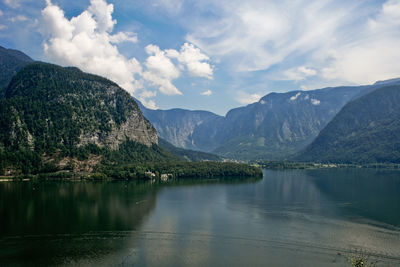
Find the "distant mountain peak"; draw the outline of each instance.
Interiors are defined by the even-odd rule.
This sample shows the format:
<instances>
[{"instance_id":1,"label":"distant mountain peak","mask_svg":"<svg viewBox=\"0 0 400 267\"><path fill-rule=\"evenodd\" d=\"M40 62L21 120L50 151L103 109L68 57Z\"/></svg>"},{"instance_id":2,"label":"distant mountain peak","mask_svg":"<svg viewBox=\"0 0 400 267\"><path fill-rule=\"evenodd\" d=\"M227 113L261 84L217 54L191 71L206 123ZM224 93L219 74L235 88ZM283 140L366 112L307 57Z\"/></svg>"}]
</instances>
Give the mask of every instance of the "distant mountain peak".
<instances>
[{"instance_id":1,"label":"distant mountain peak","mask_svg":"<svg viewBox=\"0 0 400 267\"><path fill-rule=\"evenodd\" d=\"M0 46L0 99L4 95L5 89L12 78L19 70L25 66L33 61L31 58L22 52L17 50L4 48L5 47Z\"/></svg>"}]
</instances>

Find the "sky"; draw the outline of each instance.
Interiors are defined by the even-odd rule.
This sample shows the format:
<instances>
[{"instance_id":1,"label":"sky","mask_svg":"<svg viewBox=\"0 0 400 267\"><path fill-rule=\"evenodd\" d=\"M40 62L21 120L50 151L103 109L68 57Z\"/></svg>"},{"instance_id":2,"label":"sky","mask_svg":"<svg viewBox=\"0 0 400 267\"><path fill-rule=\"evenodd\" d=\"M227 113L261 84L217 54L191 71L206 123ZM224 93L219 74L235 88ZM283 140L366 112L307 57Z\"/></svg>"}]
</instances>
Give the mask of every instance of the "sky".
<instances>
[{"instance_id":1,"label":"sky","mask_svg":"<svg viewBox=\"0 0 400 267\"><path fill-rule=\"evenodd\" d=\"M376 81L400 77L400 0L317 0L277 0L273 1L247 0L131 0L0 0L0 46L21 50L34 59L66 66L75 66L84 71L107 77L117 83L149 108L162 109L178 108L207 110L223 115L230 109L255 102L270 92L284 92L296 90L309 90L333 86L370 84Z\"/></svg>"}]
</instances>

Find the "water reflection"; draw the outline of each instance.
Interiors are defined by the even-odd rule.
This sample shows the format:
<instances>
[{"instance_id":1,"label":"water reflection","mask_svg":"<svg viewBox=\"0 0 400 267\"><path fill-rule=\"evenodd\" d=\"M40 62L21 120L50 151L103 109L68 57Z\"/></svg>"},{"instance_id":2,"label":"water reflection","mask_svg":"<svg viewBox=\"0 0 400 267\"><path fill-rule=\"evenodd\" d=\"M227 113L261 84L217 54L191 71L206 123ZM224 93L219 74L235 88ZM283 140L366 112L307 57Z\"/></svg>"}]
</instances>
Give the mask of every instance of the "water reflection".
<instances>
[{"instance_id":1,"label":"water reflection","mask_svg":"<svg viewBox=\"0 0 400 267\"><path fill-rule=\"evenodd\" d=\"M356 196L352 199L337 197L333 193L343 185L333 179L338 176L348 179L348 186L352 186L357 173L352 176L335 170L333 174L309 171L265 171L263 180L257 183L226 186L222 185L207 187L172 188L158 194L158 204L149 220L145 222L142 228L150 237L141 238L138 245L141 253L129 258L128 262L140 265L169 266L217 266L221 265L234 266L279 266L346 266L346 259L337 255L338 250L345 253L353 249L361 249L380 257L382 262L394 266L400 263L400 231L395 226L382 228L378 222L382 222L386 219L375 215L375 224L370 224L374 211L357 216L348 212L349 207L358 207L361 195ZM396 190L384 190L394 184L379 180L382 190L377 194L388 194L391 199L395 198ZM384 201L379 203L387 206L387 211L399 216L397 206ZM321 191L321 183L327 186ZM368 189L373 190L375 184Z\"/></svg>"},{"instance_id":2,"label":"water reflection","mask_svg":"<svg viewBox=\"0 0 400 267\"><path fill-rule=\"evenodd\" d=\"M342 212L347 216L367 220L371 223L381 223L385 224L389 227L394 226L400 227L400 172L396 171L381 170L349 169L341 169L337 170L318 170L306 173L310 176L313 184L334 203L339 206Z\"/></svg>"},{"instance_id":3,"label":"water reflection","mask_svg":"<svg viewBox=\"0 0 400 267\"><path fill-rule=\"evenodd\" d=\"M0 223L0 236L8 235L73 234L85 233L89 231L128 230L134 230L141 224L144 215L148 214L155 206L157 186L147 183L71 182L45 182L39 183L23 182L21 183L0 183L0 190L1 199L0 208L2 219Z\"/></svg>"},{"instance_id":4,"label":"water reflection","mask_svg":"<svg viewBox=\"0 0 400 267\"><path fill-rule=\"evenodd\" d=\"M399 228L400 178L397 172L376 172L369 170L326 170L304 171L265 171L263 180L181 180L168 183L80 182L0 183L0 262L6 264L65 265L180 266L336 266L344 266L346 259L337 255L338 250L345 252L353 248L361 248L377 255L393 266L400 263L400 232Z\"/></svg>"},{"instance_id":5,"label":"water reflection","mask_svg":"<svg viewBox=\"0 0 400 267\"><path fill-rule=\"evenodd\" d=\"M46 265L69 265L73 264L86 265L100 264L105 265L120 263L135 250L136 237L143 223L155 208L157 201L157 194L161 189L165 189L171 186L185 187L199 185L209 185L221 183L230 184L236 184L240 181L234 178L224 180L192 180L176 181L168 184L145 182L74 182L70 181L58 182L14 182L0 183L0 260L1 264Z\"/></svg>"},{"instance_id":6,"label":"water reflection","mask_svg":"<svg viewBox=\"0 0 400 267\"><path fill-rule=\"evenodd\" d=\"M48 265L71 264L82 261L91 264L100 260L104 261L110 254L115 258L119 251L124 251L125 246L132 237L132 231L139 229L144 219L155 208L158 186L149 183L99 182L44 182L38 183L25 182L21 183L0 183L0 201L0 237L3 237L0 243L0 260L3 264L20 263L27 265Z\"/></svg>"}]
</instances>

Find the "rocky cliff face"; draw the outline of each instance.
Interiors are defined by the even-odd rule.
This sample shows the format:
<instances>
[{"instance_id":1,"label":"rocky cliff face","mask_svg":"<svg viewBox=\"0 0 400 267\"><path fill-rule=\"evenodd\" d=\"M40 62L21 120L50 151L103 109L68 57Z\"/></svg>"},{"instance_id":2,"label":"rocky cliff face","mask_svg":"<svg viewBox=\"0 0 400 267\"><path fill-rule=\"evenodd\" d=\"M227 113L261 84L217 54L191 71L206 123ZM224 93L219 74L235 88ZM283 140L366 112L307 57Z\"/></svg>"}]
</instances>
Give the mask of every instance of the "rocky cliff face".
<instances>
[{"instance_id":1,"label":"rocky cliff face","mask_svg":"<svg viewBox=\"0 0 400 267\"><path fill-rule=\"evenodd\" d=\"M3 146L28 147L33 150L44 152L55 149L68 150L89 144L93 144L112 149L117 149L120 144L127 140L135 141L149 147L158 143L158 137L156 131L142 114L138 106L128 93L109 80L98 76L84 73L75 68L64 68L54 65L42 63L33 63L22 69L12 80L6 91L5 97L1 101L0 113L1 117L0 125L2 132L0 140Z\"/></svg>"},{"instance_id":2,"label":"rocky cliff face","mask_svg":"<svg viewBox=\"0 0 400 267\"><path fill-rule=\"evenodd\" d=\"M107 104L111 106L117 112L123 112L125 119L121 121L115 120L112 116L108 122L109 129L105 132L102 132L100 128L96 132L90 131L82 131L79 140L79 145L85 145L91 143L101 146L105 146L116 150L120 144L129 139L145 145L149 147L154 144L158 144L158 136L156 131L149 121L145 118L136 104L126 99L124 100L128 102L124 108L120 106L121 102L117 103L121 93L121 89L117 86L107 86L105 87L101 84L92 84L93 87L98 86L100 90L105 90L108 98L115 98L115 100L109 101ZM105 106L105 101L100 104ZM101 96L97 96L97 98L101 98Z\"/></svg>"}]
</instances>

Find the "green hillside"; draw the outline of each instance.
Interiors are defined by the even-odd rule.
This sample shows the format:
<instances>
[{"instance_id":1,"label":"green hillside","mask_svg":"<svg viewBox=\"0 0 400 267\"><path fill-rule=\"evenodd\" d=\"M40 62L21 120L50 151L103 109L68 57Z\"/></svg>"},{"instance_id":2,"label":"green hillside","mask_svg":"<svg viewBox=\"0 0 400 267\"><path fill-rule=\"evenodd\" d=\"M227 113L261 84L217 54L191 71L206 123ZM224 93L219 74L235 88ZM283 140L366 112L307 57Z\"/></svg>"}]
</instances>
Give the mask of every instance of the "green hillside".
<instances>
[{"instance_id":1,"label":"green hillside","mask_svg":"<svg viewBox=\"0 0 400 267\"><path fill-rule=\"evenodd\" d=\"M366 95L347 104L321 132L314 142L308 146L304 152L295 159L302 161L346 163L400 163L400 85L380 88Z\"/></svg>"},{"instance_id":2,"label":"green hillside","mask_svg":"<svg viewBox=\"0 0 400 267\"><path fill-rule=\"evenodd\" d=\"M104 78L82 72L76 68L64 68L59 66L43 63L33 63L22 69L12 80L5 93L5 97L0 100L0 145L1 167L3 171L13 172L19 170L26 173L39 172L44 168L49 168L49 162L54 170L54 165L66 167L65 158L76 158L80 160L88 159L89 155L107 155L109 160L128 161L124 158L129 157L129 162L141 162L151 160L165 160L170 154L157 146L158 139L156 131L148 121L142 115L136 103L127 92L120 88L114 83ZM98 163L99 158L91 164Z\"/></svg>"}]
</instances>

